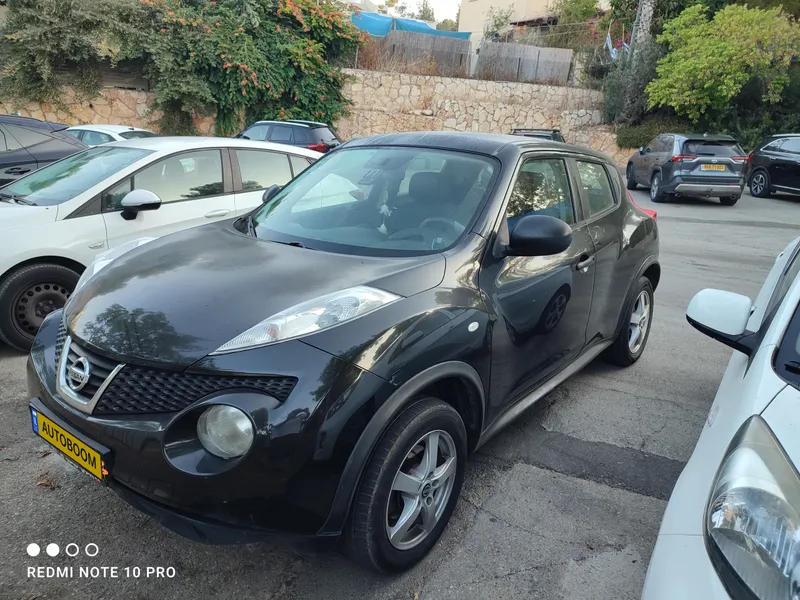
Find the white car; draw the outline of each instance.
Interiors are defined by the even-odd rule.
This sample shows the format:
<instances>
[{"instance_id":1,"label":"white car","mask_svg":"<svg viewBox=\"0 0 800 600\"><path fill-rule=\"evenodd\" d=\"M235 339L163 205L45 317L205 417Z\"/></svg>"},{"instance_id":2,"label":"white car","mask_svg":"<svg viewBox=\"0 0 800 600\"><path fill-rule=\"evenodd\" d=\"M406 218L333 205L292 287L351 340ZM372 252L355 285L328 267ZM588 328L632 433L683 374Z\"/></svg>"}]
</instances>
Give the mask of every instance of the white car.
<instances>
[{"instance_id":1,"label":"white car","mask_svg":"<svg viewBox=\"0 0 800 600\"><path fill-rule=\"evenodd\" d=\"M129 126L101 124L99 125L85 125L73 126L66 129L66 133L81 140L85 144L91 147L116 141L123 141L129 139L135 139L151 137L155 137L159 135L149 130Z\"/></svg>"},{"instance_id":2,"label":"white car","mask_svg":"<svg viewBox=\"0 0 800 600\"><path fill-rule=\"evenodd\" d=\"M0 189L0 339L19 349L28 350L44 316L64 305L85 267L101 252L142 237L158 237L204 223L242 215L261 205L266 189L283 185L323 155L300 147L237 139L190 137L153 137L116 142L82 151L25 176Z\"/></svg>"},{"instance_id":3,"label":"white car","mask_svg":"<svg viewBox=\"0 0 800 600\"><path fill-rule=\"evenodd\" d=\"M800 594L800 364L800 237L786 247L778 257L754 304L747 297L717 290L703 290L694 297L687 310L687 318L698 330L735 349L696 447L674 489L662 521L643 592L644 600L798 600Z\"/></svg>"}]
</instances>

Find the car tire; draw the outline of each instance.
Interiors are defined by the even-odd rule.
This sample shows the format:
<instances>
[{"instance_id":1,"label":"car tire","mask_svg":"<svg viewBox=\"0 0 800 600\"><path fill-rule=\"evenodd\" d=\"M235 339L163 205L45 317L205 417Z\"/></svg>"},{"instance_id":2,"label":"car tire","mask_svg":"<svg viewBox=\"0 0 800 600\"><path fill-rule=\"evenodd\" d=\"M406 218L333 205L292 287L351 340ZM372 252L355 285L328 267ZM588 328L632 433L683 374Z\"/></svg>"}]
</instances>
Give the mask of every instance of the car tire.
<instances>
[{"instance_id":1,"label":"car tire","mask_svg":"<svg viewBox=\"0 0 800 600\"><path fill-rule=\"evenodd\" d=\"M29 351L41 322L49 313L62 308L73 291L81 275L69 268L58 264L42 263L23 267L11 273L0 284L0 339L15 348L24 352Z\"/></svg>"},{"instance_id":2,"label":"car tire","mask_svg":"<svg viewBox=\"0 0 800 600\"><path fill-rule=\"evenodd\" d=\"M630 305L626 309L625 317L621 329L613 343L606 353L606 358L615 364L625 367L632 365L641 357L646 346L652 326L652 321L654 305L654 290L651 282L647 277L641 276L635 285L631 297ZM635 327L642 337L637 339L637 344L632 343ZM638 322L634 325L633 320L638 311ZM642 316L646 316L646 322L642 324Z\"/></svg>"},{"instance_id":3,"label":"car tire","mask_svg":"<svg viewBox=\"0 0 800 600\"><path fill-rule=\"evenodd\" d=\"M427 397L419 400L404 410L394 421L383 435L368 462L357 490L346 533L345 548L352 559L363 567L382 573L399 573L417 564L434 546L448 522L461 491L467 452L466 430L460 415L454 408L437 398ZM432 447L434 434L437 441L437 457L435 473L450 463L449 477L435 485L435 478L420 471L426 463L428 447ZM402 487L400 481L414 487L420 480L419 493L413 494L398 491L394 487ZM409 514L409 526L403 534L400 520ZM429 516L429 532L423 526L425 514Z\"/></svg>"},{"instance_id":4,"label":"car tire","mask_svg":"<svg viewBox=\"0 0 800 600\"><path fill-rule=\"evenodd\" d=\"M748 182L749 189L752 196L760 198L768 198L771 194L771 183L769 173L764 169L756 169L750 176Z\"/></svg>"},{"instance_id":5,"label":"car tire","mask_svg":"<svg viewBox=\"0 0 800 600\"><path fill-rule=\"evenodd\" d=\"M638 186L635 177L633 166L632 164L628 164L626 171L626 186L628 190L636 190Z\"/></svg>"},{"instance_id":6,"label":"car tire","mask_svg":"<svg viewBox=\"0 0 800 600\"><path fill-rule=\"evenodd\" d=\"M720 201L722 205L727 206L732 206L736 204L740 198L740 196L732 196L728 197L724 197L720 198Z\"/></svg>"},{"instance_id":7,"label":"car tire","mask_svg":"<svg viewBox=\"0 0 800 600\"><path fill-rule=\"evenodd\" d=\"M659 203L665 201L666 197L661 188L661 176L660 172L655 172L651 178L650 193L651 200L655 203Z\"/></svg>"}]
</instances>

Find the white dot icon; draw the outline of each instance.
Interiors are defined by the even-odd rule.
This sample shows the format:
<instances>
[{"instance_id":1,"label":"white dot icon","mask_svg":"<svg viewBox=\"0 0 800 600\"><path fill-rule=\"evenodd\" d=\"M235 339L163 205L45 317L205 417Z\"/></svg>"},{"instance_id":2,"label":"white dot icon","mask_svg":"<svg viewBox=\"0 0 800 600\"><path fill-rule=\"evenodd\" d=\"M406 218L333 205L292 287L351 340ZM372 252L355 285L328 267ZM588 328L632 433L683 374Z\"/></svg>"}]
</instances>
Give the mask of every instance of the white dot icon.
<instances>
[{"instance_id":1,"label":"white dot icon","mask_svg":"<svg viewBox=\"0 0 800 600\"><path fill-rule=\"evenodd\" d=\"M40 552L40 548L38 544L34 543L32 543L27 546L26 550L28 555L32 557L34 557L38 556Z\"/></svg>"},{"instance_id":2,"label":"white dot icon","mask_svg":"<svg viewBox=\"0 0 800 600\"><path fill-rule=\"evenodd\" d=\"M53 557L57 556L59 552L59 546L55 543L49 543L46 548L46 552L48 556Z\"/></svg>"}]
</instances>

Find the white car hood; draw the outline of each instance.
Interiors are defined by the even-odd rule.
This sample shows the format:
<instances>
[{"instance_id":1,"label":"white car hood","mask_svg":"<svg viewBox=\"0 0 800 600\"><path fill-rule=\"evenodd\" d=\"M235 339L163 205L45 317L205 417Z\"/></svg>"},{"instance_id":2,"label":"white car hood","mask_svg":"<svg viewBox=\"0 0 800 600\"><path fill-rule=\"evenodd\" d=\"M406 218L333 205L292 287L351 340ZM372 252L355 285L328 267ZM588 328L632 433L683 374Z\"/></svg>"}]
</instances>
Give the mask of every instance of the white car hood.
<instances>
[{"instance_id":1,"label":"white car hood","mask_svg":"<svg viewBox=\"0 0 800 600\"><path fill-rule=\"evenodd\" d=\"M0 204L0 231L7 231L40 224L53 222L57 219L58 210L58 206L31 206L2 201Z\"/></svg>"}]
</instances>

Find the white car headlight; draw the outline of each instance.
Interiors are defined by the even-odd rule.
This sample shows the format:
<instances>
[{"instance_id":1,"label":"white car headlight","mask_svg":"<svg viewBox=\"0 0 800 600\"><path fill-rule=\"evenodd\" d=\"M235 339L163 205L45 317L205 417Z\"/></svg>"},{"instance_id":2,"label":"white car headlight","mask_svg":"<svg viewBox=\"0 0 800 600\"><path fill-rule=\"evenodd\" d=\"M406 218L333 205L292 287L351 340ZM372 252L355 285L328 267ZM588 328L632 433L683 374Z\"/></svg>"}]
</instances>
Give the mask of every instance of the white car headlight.
<instances>
[{"instance_id":1,"label":"white car headlight","mask_svg":"<svg viewBox=\"0 0 800 600\"><path fill-rule=\"evenodd\" d=\"M298 305L269 317L219 347L213 354L222 354L270 344L287 340L339 325L362 316L398 300L401 297L385 291L364 286L359 286L332 293Z\"/></svg>"},{"instance_id":2,"label":"white car headlight","mask_svg":"<svg viewBox=\"0 0 800 600\"><path fill-rule=\"evenodd\" d=\"M757 599L764 600L798 600L800 593L798 583L800 556L800 479L794 467L764 421L755 415L743 425L729 447L713 487L706 513L705 528L713 561L724 579L743 582Z\"/></svg>"},{"instance_id":3,"label":"white car headlight","mask_svg":"<svg viewBox=\"0 0 800 600\"><path fill-rule=\"evenodd\" d=\"M77 292L90 279L114 260L126 253L156 239L153 237L146 237L129 241L118 246L96 255L92 262L87 266L76 285L74 292Z\"/></svg>"},{"instance_id":4,"label":"white car headlight","mask_svg":"<svg viewBox=\"0 0 800 600\"><path fill-rule=\"evenodd\" d=\"M217 405L209 408L202 413L197 424L197 432L199 440L205 449L212 454L224 459L230 459L242 456L250 449L254 438L254 428L248 416L241 410L232 406L224 405Z\"/></svg>"}]
</instances>

